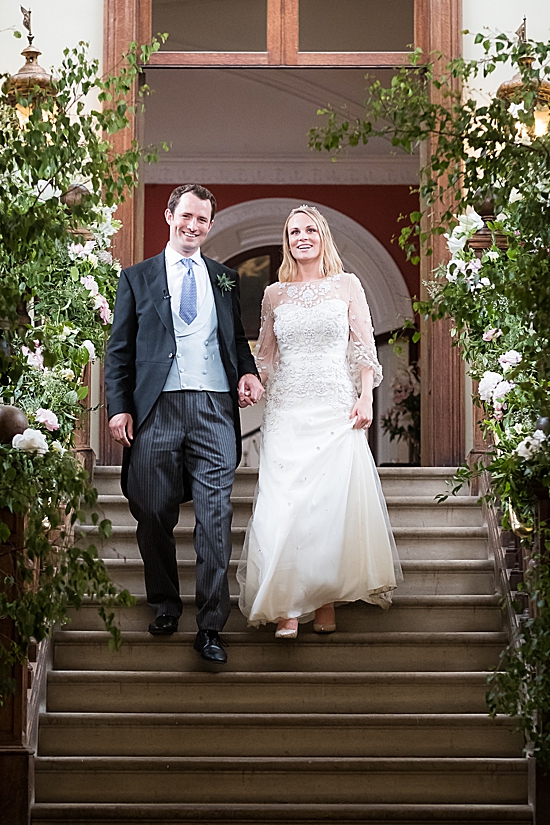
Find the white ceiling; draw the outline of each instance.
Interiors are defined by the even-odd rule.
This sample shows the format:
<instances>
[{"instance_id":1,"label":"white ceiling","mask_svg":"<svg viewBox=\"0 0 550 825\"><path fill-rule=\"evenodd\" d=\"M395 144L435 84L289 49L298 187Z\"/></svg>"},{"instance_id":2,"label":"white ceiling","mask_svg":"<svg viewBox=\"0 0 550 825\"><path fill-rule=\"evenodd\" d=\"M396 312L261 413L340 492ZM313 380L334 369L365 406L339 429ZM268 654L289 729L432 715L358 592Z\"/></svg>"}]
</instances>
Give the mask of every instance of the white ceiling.
<instances>
[{"instance_id":1,"label":"white ceiling","mask_svg":"<svg viewBox=\"0 0 550 825\"><path fill-rule=\"evenodd\" d=\"M360 117L367 83L363 69L181 69L148 69L146 80L154 92L146 101L145 142L160 145L164 140L171 145L169 154L161 153L160 162L147 168L145 178L148 183L170 183L186 179L198 179L214 183L412 183L417 181L418 159L394 150L386 139L372 139L368 147L360 146L343 153L334 164L327 153L314 152L308 148L308 129L324 121L317 114L317 109L330 105L351 118ZM389 77L389 72L379 72L377 77Z\"/></svg>"}]
</instances>

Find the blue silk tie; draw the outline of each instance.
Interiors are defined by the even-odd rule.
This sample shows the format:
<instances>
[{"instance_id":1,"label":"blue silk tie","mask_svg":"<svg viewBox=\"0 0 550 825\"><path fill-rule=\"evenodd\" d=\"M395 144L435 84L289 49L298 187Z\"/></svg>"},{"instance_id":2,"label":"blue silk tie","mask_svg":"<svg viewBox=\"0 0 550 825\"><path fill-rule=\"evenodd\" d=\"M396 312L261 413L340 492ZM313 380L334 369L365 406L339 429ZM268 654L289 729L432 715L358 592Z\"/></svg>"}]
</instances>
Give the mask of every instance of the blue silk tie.
<instances>
[{"instance_id":1,"label":"blue silk tie","mask_svg":"<svg viewBox=\"0 0 550 825\"><path fill-rule=\"evenodd\" d=\"M186 324L191 324L197 315L197 290L195 277L193 269L193 260L190 258L182 258L181 261L187 269L182 281L182 287L180 300L179 315Z\"/></svg>"}]
</instances>

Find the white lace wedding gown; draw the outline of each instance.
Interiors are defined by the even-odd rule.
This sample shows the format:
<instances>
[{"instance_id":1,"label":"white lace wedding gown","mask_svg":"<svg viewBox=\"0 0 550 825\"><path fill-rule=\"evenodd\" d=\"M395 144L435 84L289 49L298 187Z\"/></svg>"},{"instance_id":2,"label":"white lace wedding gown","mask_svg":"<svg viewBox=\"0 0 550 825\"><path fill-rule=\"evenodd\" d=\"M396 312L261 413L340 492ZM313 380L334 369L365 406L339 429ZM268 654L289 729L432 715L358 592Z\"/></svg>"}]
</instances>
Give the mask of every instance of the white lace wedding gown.
<instances>
[{"instance_id":1,"label":"white lace wedding gown","mask_svg":"<svg viewBox=\"0 0 550 825\"><path fill-rule=\"evenodd\" d=\"M364 430L354 428L350 415L360 387L360 372L364 366L374 369L374 387L383 379L377 358L370 314L362 286L355 275L344 273L313 282L272 284L266 289L262 306L262 322L256 358L260 373L268 374L256 500L237 574L240 587L239 606L251 626L275 621L281 617L299 617L303 622L311 618L315 609L327 603L362 600L388 608L391 603L391 594L401 573L380 483Z\"/></svg>"}]
</instances>

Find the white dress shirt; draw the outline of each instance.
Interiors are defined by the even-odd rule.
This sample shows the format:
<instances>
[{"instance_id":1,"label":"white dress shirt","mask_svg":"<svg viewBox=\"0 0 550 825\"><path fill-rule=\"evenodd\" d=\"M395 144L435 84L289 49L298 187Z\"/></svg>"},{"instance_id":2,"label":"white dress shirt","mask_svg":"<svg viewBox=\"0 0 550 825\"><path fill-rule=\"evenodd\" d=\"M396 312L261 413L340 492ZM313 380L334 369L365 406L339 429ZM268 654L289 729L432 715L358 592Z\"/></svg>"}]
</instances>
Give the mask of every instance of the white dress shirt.
<instances>
[{"instance_id":1,"label":"white dress shirt","mask_svg":"<svg viewBox=\"0 0 550 825\"><path fill-rule=\"evenodd\" d=\"M165 256L168 290L171 300L171 308L175 315L179 315L181 293L183 277L187 272L187 268L181 261L183 256L171 247L169 242L165 250ZM197 291L197 314L198 314L206 296L207 290L211 288L209 276L199 248L193 255L187 257L192 258Z\"/></svg>"}]
</instances>

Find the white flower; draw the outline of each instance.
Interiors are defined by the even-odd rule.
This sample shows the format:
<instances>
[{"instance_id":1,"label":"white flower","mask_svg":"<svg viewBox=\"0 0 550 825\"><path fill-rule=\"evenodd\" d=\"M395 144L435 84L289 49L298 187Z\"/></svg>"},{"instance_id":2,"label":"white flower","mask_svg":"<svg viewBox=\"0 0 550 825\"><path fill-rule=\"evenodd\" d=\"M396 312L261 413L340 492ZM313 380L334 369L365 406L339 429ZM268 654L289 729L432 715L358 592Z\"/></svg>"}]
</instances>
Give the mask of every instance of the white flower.
<instances>
[{"instance_id":1,"label":"white flower","mask_svg":"<svg viewBox=\"0 0 550 825\"><path fill-rule=\"evenodd\" d=\"M458 216L459 226L463 233L473 234L483 228L485 224L482 218L474 210L464 215Z\"/></svg>"},{"instance_id":2,"label":"white flower","mask_svg":"<svg viewBox=\"0 0 550 825\"><path fill-rule=\"evenodd\" d=\"M59 422L57 416L53 411L43 408L39 408L35 414L35 419L38 423L42 423L50 432L52 432L59 429Z\"/></svg>"},{"instance_id":3,"label":"white flower","mask_svg":"<svg viewBox=\"0 0 550 825\"><path fill-rule=\"evenodd\" d=\"M491 328L485 332L482 337L485 342L490 342L499 337L503 334L501 329Z\"/></svg>"},{"instance_id":4,"label":"white flower","mask_svg":"<svg viewBox=\"0 0 550 825\"><path fill-rule=\"evenodd\" d=\"M447 245L450 252L453 257L459 252L463 250L465 246L467 238L465 234L458 236L456 236L454 230L453 231L452 235L445 234L444 236L447 240Z\"/></svg>"},{"instance_id":5,"label":"white flower","mask_svg":"<svg viewBox=\"0 0 550 825\"><path fill-rule=\"evenodd\" d=\"M28 365L43 370L44 368L43 347L39 346L39 341L34 341L35 346L35 350L31 351L28 347L24 346L21 348L22 354L26 356Z\"/></svg>"},{"instance_id":6,"label":"white flower","mask_svg":"<svg viewBox=\"0 0 550 825\"><path fill-rule=\"evenodd\" d=\"M64 325L61 332L59 336L62 340L64 340L71 334L72 330L72 328L66 325Z\"/></svg>"},{"instance_id":7,"label":"white flower","mask_svg":"<svg viewBox=\"0 0 550 825\"><path fill-rule=\"evenodd\" d=\"M542 444L547 438L542 430L535 430L531 436L528 436L520 442L514 452L521 457L527 460L540 450Z\"/></svg>"},{"instance_id":8,"label":"white flower","mask_svg":"<svg viewBox=\"0 0 550 825\"><path fill-rule=\"evenodd\" d=\"M493 400L496 407L497 401L502 401L506 394L512 390L515 386L514 382L511 382L506 380L502 380L494 387L493 394Z\"/></svg>"},{"instance_id":9,"label":"white flower","mask_svg":"<svg viewBox=\"0 0 550 825\"><path fill-rule=\"evenodd\" d=\"M122 268L120 263L118 260L114 260L113 263L113 267L118 275L120 275Z\"/></svg>"},{"instance_id":10,"label":"white flower","mask_svg":"<svg viewBox=\"0 0 550 825\"><path fill-rule=\"evenodd\" d=\"M43 455L48 452L48 446L45 435L37 430L28 428L21 434L17 434L13 437L12 442L13 448L32 453Z\"/></svg>"},{"instance_id":11,"label":"white flower","mask_svg":"<svg viewBox=\"0 0 550 825\"><path fill-rule=\"evenodd\" d=\"M93 361L96 357L96 353L94 343L87 339L83 341L82 346L86 348L89 354L89 359Z\"/></svg>"},{"instance_id":12,"label":"white flower","mask_svg":"<svg viewBox=\"0 0 550 825\"><path fill-rule=\"evenodd\" d=\"M87 257L87 260L92 264L93 268L97 268L98 264L98 257L93 253L89 253Z\"/></svg>"},{"instance_id":13,"label":"white flower","mask_svg":"<svg viewBox=\"0 0 550 825\"><path fill-rule=\"evenodd\" d=\"M90 292L90 296L94 297L98 295L99 291L99 287L95 279L92 275L88 275L80 278L81 284Z\"/></svg>"},{"instance_id":14,"label":"white flower","mask_svg":"<svg viewBox=\"0 0 550 825\"><path fill-rule=\"evenodd\" d=\"M484 286L491 286L491 282L488 278L484 277L483 276L480 280L480 284Z\"/></svg>"},{"instance_id":15,"label":"white flower","mask_svg":"<svg viewBox=\"0 0 550 825\"><path fill-rule=\"evenodd\" d=\"M479 386L479 394L481 399L487 402L491 400L493 396L493 392L496 386L503 380L503 376L497 373L489 371L485 371L483 376L480 381Z\"/></svg>"},{"instance_id":16,"label":"white flower","mask_svg":"<svg viewBox=\"0 0 550 825\"><path fill-rule=\"evenodd\" d=\"M498 250L494 249L493 249L486 251L486 256L491 260L497 260L500 258L500 254Z\"/></svg>"},{"instance_id":17,"label":"white flower","mask_svg":"<svg viewBox=\"0 0 550 825\"><path fill-rule=\"evenodd\" d=\"M498 360L501 367L505 370L512 366L515 366L520 363L522 359L522 354L514 350L511 350L499 356Z\"/></svg>"},{"instance_id":18,"label":"white flower","mask_svg":"<svg viewBox=\"0 0 550 825\"><path fill-rule=\"evenodd\" d=\"M59 372L60 377L65 380L70 381L74 381L75 377L75 375L72 369L68 368L62 368Z\"/></svg>"},{"instance_id":19,"label":"white flower","mask_svg":"<svg viewBox=\"0 0 550 825\"><path fill-rule=\"evenodd\" d=\"M61 455L62 455L66 452L66 448L57 440L51 444L52 451L53 450Z\"/></svg>"}]
</instances>

